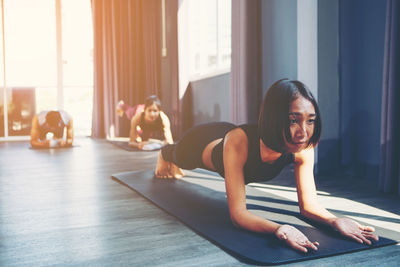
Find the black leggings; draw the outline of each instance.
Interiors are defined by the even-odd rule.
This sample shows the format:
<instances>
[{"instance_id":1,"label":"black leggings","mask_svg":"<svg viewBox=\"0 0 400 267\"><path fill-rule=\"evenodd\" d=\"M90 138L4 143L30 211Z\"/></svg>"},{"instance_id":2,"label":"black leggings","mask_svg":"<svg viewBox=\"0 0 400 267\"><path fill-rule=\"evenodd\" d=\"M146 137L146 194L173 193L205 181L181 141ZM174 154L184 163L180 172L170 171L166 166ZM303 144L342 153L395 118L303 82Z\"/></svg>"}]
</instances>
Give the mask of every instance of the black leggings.
<instances>
[{"instance_id":1,"label":"black leggings","mask_svg":"<svg viewBox=\"0 0 400 267\"><path fill-rule=\"evenodd\" d=\"M163 159L176 165L181 168L190 170L196 168L205 168L202 162L202 152L209 143L217 139L222 138L226 135L226 133L237 127L233 124L225 122L214 122L196 126L188 130L177 143L164 146L161 150Z\"/></svg>"}]
</instances>

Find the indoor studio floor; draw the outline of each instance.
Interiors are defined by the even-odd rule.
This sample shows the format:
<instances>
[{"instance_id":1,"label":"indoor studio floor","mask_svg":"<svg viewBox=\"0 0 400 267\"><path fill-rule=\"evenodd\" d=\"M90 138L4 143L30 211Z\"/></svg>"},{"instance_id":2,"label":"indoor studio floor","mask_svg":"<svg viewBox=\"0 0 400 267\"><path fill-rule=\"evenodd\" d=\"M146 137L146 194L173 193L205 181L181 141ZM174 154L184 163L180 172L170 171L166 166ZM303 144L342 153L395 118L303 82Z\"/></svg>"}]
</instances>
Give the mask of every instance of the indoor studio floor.
<instances>
[{"instance_id":1,"label":"indoor studio floor","mask_svg":"<svg viewBox=\"0 0 400 267\"><path fill-rule=\"evenodd\" d=\"M196 233L132 190L111 179L111 175L115 173L155 168L157 152L132 152L121 149L105 141L88 138L76 139L79 146L69 149L35 150L29 149L29 142L0 142L0 266L91 265L96 266L245 266L245 265ZM321 203L328 209L370 224L400 232L400 197L377 194L374 183L358 179L341 176L318 176L317 186ZM400 244L286 265L291 266L398 266L400 259ZM273 194L277 194L290 200L296 200L296 193L290 169L285 169L281 176L268 183L252 185Z\"/></svg>"}]
</instances>

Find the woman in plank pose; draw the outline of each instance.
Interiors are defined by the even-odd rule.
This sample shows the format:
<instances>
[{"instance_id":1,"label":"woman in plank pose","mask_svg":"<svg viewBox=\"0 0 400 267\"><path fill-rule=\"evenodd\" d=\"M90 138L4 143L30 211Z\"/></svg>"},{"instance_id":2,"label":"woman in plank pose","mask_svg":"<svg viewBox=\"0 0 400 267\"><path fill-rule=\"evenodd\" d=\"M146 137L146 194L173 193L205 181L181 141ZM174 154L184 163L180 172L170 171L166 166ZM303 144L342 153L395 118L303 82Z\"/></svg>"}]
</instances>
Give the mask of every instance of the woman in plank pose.
<instances>
[{"instance_id":1,"label":"woman in plank pose","mask_svg":"<svg viewBox=\"0 0 400 267\"><path fill-rule=\"evenodd\" d=\"M172 144L173 142L170 126L170 122L167 115L161 110L161 102L155 94L146 98L145 103L134 108L127 105L120 101L117 106L117 111L118 115L123 116L124 112L128 118L130 117L131 126L130 127L130 135L129 146L144 150L152 150L161 148L165 144Z\"/></svg>"},{"instance_id":2,"label":"woman in plank pose","mask_svg":"<svg viewBox=\"0 0 400 267\"><path fill-rule=\"evenodd\" d=\"M71 147L73 142L74 136L73 120L71 115L66 112L62 110L45 110L35 115L32 121L32 125L30 138L31 146L34 148L43 148L66 147ZM66 128L66 136L63 134Z\"/></svg>"},{"instance_id":3,"label":"woman in plank pose","mask_svg":"<svg viewBox=\"0 0 400 267\"><path fill-rule=\"evenodd\" d=\"M260 217L248 211L246 207L246 198L245 187L246 183L267 181L277 176L286 165L293 163L297 189L299 207L302 215L310 219L330 226L345 236L360 243L371 244L371 240L377 241L378 237L373 234L374 228L367 226L363 226L348 218L339 218L328 211L318 203L313 171L314 163L314 147L318 144L321 133L321 121L319 109L316 100L308 89L303 83L293 80L283 79L276 82L270 87L263 100L259 116L258 125L244 125L236 126L232 124L223 122L200 125L189 130L178 143L164 146L160 152L155 172L155 176L159 178L181 178L183 174L180 168L187 169L202 168L217 172L224 178L231 220L235 226L256 232L273 234L279 239L284 241L294 249L305 252L309 249L317 250L319 245L317 241L312 242L301 232L293 226L280 224Z\"/></svg>"}]
</instances>

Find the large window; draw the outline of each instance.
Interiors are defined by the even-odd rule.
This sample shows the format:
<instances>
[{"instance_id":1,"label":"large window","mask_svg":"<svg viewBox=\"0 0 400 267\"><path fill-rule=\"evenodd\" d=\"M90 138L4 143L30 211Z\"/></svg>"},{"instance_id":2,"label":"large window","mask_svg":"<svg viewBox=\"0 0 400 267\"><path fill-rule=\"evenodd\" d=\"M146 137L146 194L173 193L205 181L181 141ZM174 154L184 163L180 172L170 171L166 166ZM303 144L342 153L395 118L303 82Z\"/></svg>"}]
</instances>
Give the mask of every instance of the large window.
<instances>
[{"instance_id":1,"label":"large window","mask_svg":"<svg viewBox=\"0 0 400 267\"><path fill-rule=\"evenodd\" d=\"M1 35L0 90L0 137L7 137L29 135L32 117L41 110L52 109L64 109L73 116L76 135L91 135L91 129L93 82L93 40L90 1L74 0L2 0L2 10L4 25L4 30Z\"/></svg>"},{"instance_id":2,"label":"large window","mask_svg":"<svg viewBox=\"0 0 400 267\"><path fill-rule=\"evenodd\" d=\"M231 57L231 0L181 0L179 7L179 21L178 25L180 68L185 70L183 74L189 80L194 80L230 71Z\"/></svg>"}]
</instances>

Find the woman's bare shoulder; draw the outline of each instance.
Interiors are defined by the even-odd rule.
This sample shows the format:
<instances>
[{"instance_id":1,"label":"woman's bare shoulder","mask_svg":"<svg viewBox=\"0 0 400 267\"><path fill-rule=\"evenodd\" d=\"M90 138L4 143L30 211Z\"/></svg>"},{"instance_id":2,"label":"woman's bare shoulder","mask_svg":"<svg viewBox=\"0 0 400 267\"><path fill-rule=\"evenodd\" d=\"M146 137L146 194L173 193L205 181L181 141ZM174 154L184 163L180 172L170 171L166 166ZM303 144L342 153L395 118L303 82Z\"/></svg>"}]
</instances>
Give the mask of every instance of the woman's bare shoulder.
<instances>
[{"instance_id":1,"label":"woman's bare shoulder","mask_svg":"<svg viewBox=\"0 0 400 267\"><path fill-rule=\"evenodd\" d=\"M135 125L139 124L141 118L143 113L145 112L143 111L136 113L135 116L133 116L131 120L131 124L137 124Z\"/></svg>"},{"instance_id":2,"label":"woman's bare shoulder","mask_svg":"<svg viewBox=\"0 0 400 267\"><path fill-rule=\"evenodd\" d=\"M224 161L230 162L234 165L230 165L228 166L242 167L245 163L247 159L248 149L248 141L246 133L240 128L235 128L226 134L224 142Z\"/></svg>"},{"instance_id":3,"label":"woman's bare shoulder","mask_svg":"<svg viewBox=\"0 0 400 267\"><path fill-rule=\"evenodd\" d=\"M160 117L163 123L165 124L169 124L170 122L168 116L162 111L160 111Z\"/></svg>"},{"instance_id":4,"label":"woman's bare shoulder","mask_svg":"<svg viewBox=\"0 0 400 267\"><path fill-rule=\"evenodd\" d=\"M160 111L160 116L163 118L167 118L168 120L168 116L164 113L166 112Z\"/></svg>"},{"instance_id":5,"label":"woman's bare shoulder","mask_svg":"<svg viewBox=\"0 0 400 267\"><path fill-rule=\"evenodd\" d=\"M236 149L234 150L239 150L241 151L245 149L246 151L247 149L248 141L247 136L243 129L242 129L238 127L228 132L225 137L224 146L230 146L234 148Z\"/></svg>"}]
</instances>

